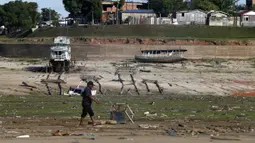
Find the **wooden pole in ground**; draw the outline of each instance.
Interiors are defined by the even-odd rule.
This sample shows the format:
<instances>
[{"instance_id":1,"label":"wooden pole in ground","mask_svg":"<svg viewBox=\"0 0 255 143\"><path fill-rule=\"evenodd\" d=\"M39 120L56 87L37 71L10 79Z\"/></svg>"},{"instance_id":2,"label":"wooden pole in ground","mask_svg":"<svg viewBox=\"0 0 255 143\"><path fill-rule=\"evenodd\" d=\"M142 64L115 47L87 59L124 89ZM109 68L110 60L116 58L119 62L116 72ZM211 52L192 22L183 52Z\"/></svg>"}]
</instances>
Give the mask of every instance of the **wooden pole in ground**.
<instances>
[{"instance_id":1,"label":"wooden pole in ground","mask_svg":"<svg viewBox=\"0 0 255 143\"><path fill-rule=\"evenodd\" d=\"M118 74L118 78L121 84L120 95L124 94L123 93L124 87L123 79L122 81L120 74Z\"/></svg>"},{"instance_id":2,"label":"wooden pole in ground","mask_svg":"<svg viewBox=\"0 0 255 143\"><path fill-rule=\"evenodd\" d=\"M104 95L102 91L102 87L98 79L95 77L94 80L99 86L99 92L103 95Z\"/></svg>"},{"instance_id":3,"label":"wooden pole in ground","mask_svg":"<svg viewBox=\"0 0 255 143\"><path fill-rule=\"evenodd\" d=\"M148 85L146 81L145 80L141 81L144 83L148 92L150 92L149 86Z\"/></svg>"},{"instance_id":4,"label":"wooden pole in ground","mask_svg":"<svg viewBox=\"0 0 255 143\"><path fill-rule=\"evenodd\" d=\"M52 95L50 89L48 85L48 83L45 83L47 89L48 95Z\"/></svg>"},{"instance_id":5,"label":"wooden pole in ground","mask_svg":"<svg viewBox=\"0 0 255 143\"><path fill-rule=\"evenodd\" d=\"M47 82L45 82L46 90L47 88L48 95L52 95L49 87ZM51 73L49 73L46 78L46 80L48 80Z\"/></svg>"},{"instance_id":6,"label":"wooden pole in ground","mask_svg":"<svg viewBox=\"0 0 255 143\"><path fill-rule=\"evenodd\" d=\"M156 81L154 82L158 89L161 95L162 93L163 95L163 90L162 89L159 85L158 81Z\"/></svg>"},{"instance_id":7,"label":"wooden pole in ground","mask_svg":"<svg viewBox=\"0 0 255 143\"><path fill-rule=\"evenodd\" d=\"M59 95L62 95L62 87L60 83L58 83L59 91Z\"/></svg>"},{"instance_id":8,"label":"wooden pole in ground","mask_svg":"<svg viewBox=\"0 0 255 143\"><path fill-rule=\"evenodd\" d=\"M135 83L135 82L134 78L132 74L130 74L131 79L136 91L138 95L140 95L139 91Z\"/></svg>"}]
</instances>

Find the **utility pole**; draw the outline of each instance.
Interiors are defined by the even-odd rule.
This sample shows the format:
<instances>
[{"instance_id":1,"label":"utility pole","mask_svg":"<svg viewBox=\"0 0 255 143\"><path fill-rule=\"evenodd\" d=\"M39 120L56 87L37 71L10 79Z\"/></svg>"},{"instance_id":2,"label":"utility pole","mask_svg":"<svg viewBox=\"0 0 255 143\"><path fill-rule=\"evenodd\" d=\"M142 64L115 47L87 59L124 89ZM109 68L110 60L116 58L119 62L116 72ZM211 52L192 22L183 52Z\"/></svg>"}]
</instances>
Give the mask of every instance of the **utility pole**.
<instances>
[{"instance_id":1,"label":"utility pole","mask_svg":"<svg viewBox=\"0 0 255 143\"><path fill-rule=\"evenodd\" d=\"M49 21L51 21L51 8L49 8Z\"/></svg>"},{"instance_id":2,"label":"utility pole","mask_svg":"<svg viewBox=\"0 0 255 143\"><path fill-rule=\"evenodd\" d=\"M92 4L92 25L94 25L94 9Z\"/></svg>"},{"instance_id":3,"label":"utility pole","mask_svg":"<svg viewBox=\"0 0 255 143\"><path fill-rule=\"evenodd\" d=\"M119 23L119 8L120 0L117 2L116 13L116 25L120 24Z\"/></svg>"}]
</instances>

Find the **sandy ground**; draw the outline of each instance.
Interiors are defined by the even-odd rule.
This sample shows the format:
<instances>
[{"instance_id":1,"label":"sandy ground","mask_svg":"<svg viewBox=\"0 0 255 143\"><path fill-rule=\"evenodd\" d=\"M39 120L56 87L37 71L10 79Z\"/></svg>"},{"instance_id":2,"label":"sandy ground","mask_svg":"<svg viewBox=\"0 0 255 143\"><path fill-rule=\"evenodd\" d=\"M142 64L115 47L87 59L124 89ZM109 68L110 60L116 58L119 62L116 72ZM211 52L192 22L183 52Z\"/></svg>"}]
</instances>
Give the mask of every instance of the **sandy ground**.
<instances>
[{"instance_id":1,"label":"sandy ground","mask_svg":"<svg viewBox=\"0 0 255 143\"><path fill-rule=\"evenodd\" d=\"M19 139L8 140L4 140L0 141L0 142L9 143L40 143L81 143L86 142L91 143L89 142L98 143L103 143L101 142L110 143L120 143L118 142L127 143L139 143L156 142L167 143L171 142L178 143L188 143L186 142L193 143L212 143L210 142L219 143L224 143L235 142L237 141L227 141L215 140L211 140L207 137L197 138L189 138L191 137L185 138L169 137L161 136L157 136L155 137L136 137L128 138L124 140L122 140L112 137L104 137L96 138L96 140L90 140L82 138L73 138L69 137L63 138L54 137L50 138L41 138L27 139L17 140ZM251 138L247 137L249 138L245 138L242 140L237 142L247 143L254 143L255 139L255 138Z\"/></svg>"},{"instance_id":2,"label":"sandy ground","mask_svg":"<svg viewBox=\"0 0 255 143\"><path fill-rule=\"evenodd\" d=\"M254 65L254 61L226 61L222 62L214 61L204 61L199 60L195 61L185 61L182 65L181 63L173 64L144 64L132 63L127 66L135 68L136 73L134 76L139 91L143 94L147 94L146 86L142 81L143 79L154 80L158 80L160 87L163 89L164 93L170 94L195 95L207 95L226 96L231 95L236 92L253 90L255 86ZM29 89L19 86L23 81L39 88L39 92L46 92L46 89L44 85L40 83L41 79L46 78L47 74L43 72L31 72L23 69L25 69L29 67L34 69L46 64L48 62L40 62L33 64L28 61L23 61L0 58L0 81L1 79L0 93L10 95L30 94L33 93ZM117 91L120 92L121 84L118 80L118 76L114 74L118 68L123 67L119 61L109 61L89 61L83 62L81 61L76 63L76 72L68 73L65 74L61 77L68 83L63 87L67 88L73 85L84 84L80 79L81 76L93 76L102 77L100 81L102 86L102 90L106 95L109 90ZM131 79L129 74L121 72L121 77L124 81L125 87L124 85L125 92L123 93L135 92L134 87L131 83ZM148 85L151 91L158 94L158 89L155 84L149 83ZM55 80L59 74L51 74L50 78ZM150 72L140 72L141 69ZM55 86L51 87L55 89Z\"/></svg>"},{"instance_id":3,"label":"sandy ground","mask_svg":"<svg viewBox=\"0 0 255 143\"><path fill-rule=\"evenodd\" d=\"M134 76L137 86L141 94L148 94L146 87L142 82L143 79L158 80L160 86L163 90L164 94L169 95L204 95L229 96L236 92L254 90L255 84L254 61L250 60L244 61L211 61L198 60L194 61L187 61L183 63L171 64L144 64L132 63L127 66L135 68L136 73ZM11 143L24 143L41 142L45 143L56 142L70 143L89 142L126 142L139 142L143 143L152 141L157 142L174 142L178 143L191 142L202 143L210 142L210 135L196 137L196 133L193 137L169 137L164 129L178 125L175 121L165 121L162 128L154 130L148 130L140 129L137 124L133 128L129 125L125 125L113 127L109 127L83 128L76 127L79 118L66 121L62 118L49 120L43 119L16 119L3 118L0 124L0 136L6 138L0 142ZM39 69L48 62L46 61L41 61L34 63L24 60L0 58L0 79L1 83L0 90L0 95L24 95L37 94L42 95L47 93L44 85L39 82L46 77L48 73L40 72L32 72L26 69L29 67L33 69ZM123 68L122 62L106 60L104 61L83 61L77 62L74 72L63 74L62 79L66 81L65 89L73 85L84 84L80 79L81 76L92 76L103 77L99 80L102 86L102 90L106 94L113 92L116 94L120 91L121 85L115 72L119 67ZM51 137L51 132L59 129L71 131L83 131L88 133L92 132L96 134L95 140L91 141L84 137ZM131 80L129 74L121 72L121 76L124 81L125 87L125 93L130 94L135 94L134 86L130 84ZM248 129L251 134L249 137L241 137L241 142L248 143L254 142L254 129ZM207 124L213 127L212 131L218 131L227 132L218 125L213 126L214 120ZM158 94L158 89L153 83L147 84L152 92L151 94ZM33 90L20 86L23 81L38 88ZM27 134L31 135L31 139L12 139L21 134ZM50 79L56 79L59 74L51 74ZM192 126L201 124L199 122L189 123ZM212 141L218 143L225 142L231 141L219 141L214 140ZM56 85L50 85L52 89L56 89ZM241 124L233 122L233 127ZM126 136L126 139L117 139L122 136ZM248 122L246 127L254 123ZM140 72L141 69L149 72ZM241 135L238 130L237 135ZM221 124L225 125L226 121Z\"/></svg>"}]
</instances>

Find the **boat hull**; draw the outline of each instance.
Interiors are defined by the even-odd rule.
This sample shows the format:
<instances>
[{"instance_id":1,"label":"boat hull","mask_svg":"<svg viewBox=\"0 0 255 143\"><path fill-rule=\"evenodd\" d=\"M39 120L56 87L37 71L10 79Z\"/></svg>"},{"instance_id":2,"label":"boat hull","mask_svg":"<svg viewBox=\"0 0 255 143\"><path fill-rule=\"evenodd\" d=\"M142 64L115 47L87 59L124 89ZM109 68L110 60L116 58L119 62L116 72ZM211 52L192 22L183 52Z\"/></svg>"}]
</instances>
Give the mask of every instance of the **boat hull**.
<instances>
[{"instance_id":1,"label":"boat hull","mask_svg":"<svg viewBox=\"0 0 255 143\"><path fill-rule=\"evenodd\" d=\"M188 59L177 56L167 56L163 57L151 56L135 56L135 60L139 62L150 63L171 63L180 62L186 60Z\"/></svg>"}]
</instances>

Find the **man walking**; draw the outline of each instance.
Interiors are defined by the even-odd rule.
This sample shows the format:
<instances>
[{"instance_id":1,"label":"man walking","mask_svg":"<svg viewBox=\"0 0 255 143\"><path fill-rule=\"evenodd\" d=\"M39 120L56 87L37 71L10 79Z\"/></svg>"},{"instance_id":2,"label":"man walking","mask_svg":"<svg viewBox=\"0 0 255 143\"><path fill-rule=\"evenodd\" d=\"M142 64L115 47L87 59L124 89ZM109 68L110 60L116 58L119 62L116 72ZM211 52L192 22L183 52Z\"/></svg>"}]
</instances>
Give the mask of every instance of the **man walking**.
<instances>
[{"instance_id":1,"label":"man walking","mask_svg":"<svg viewBox=\"0 0 255 143\"><path fill-rule=\"evenodd\" d=\"M83 98L82 101L82 106L83 108L80 121L80 125L83 125L83 121L87 114L89 114L90 117L92 121L93 126L97 125L96 124L94 117L94 113L92 107L91 108L92 102L93 101L98 104L99 104L99 101L92 96L92 92L91 91L94 86L94 83L91 81L90 80L87 84L87 86L81 94L82 98Z\"/></svg>"}]
</instances>

